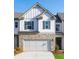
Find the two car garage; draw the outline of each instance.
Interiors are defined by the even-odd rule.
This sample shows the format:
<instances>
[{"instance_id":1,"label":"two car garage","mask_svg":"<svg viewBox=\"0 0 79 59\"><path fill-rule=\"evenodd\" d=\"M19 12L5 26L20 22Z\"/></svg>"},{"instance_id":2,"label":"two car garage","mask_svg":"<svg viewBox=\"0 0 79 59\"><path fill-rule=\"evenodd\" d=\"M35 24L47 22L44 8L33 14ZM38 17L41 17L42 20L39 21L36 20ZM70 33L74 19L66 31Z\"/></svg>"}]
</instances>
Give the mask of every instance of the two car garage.
<instances>
[{"instance_id":1,"label":"two car garage","mask_svg":"<svg viewBox=\"0 0 79 59\"><path fill-rule=\"evenodd\" d=\"M23 40L23 51L50 51L51 49L51 40Z\"/></svg>"}]
</instances>

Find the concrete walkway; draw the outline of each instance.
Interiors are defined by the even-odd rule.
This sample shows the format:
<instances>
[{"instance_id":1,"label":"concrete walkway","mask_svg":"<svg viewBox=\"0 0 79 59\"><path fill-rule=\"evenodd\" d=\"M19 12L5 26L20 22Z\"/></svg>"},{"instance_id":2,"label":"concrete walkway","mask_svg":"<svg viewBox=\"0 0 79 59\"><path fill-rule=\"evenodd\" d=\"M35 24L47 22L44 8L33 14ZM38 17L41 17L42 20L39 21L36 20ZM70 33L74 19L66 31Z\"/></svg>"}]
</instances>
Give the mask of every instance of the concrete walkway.
<instances>
[{"instance_id":1,"label":"concrete walkway","mask_svg":"<svg viewBox=\"0 0 79 59\"><path fill-rule=\"evenodd\" d=\"M46 52L42 51L27 51L29 52L24 52L20 54L14 56L14 59L55 59L53 54L51 52L45 51Z\"/></svg>"}]
</instances>

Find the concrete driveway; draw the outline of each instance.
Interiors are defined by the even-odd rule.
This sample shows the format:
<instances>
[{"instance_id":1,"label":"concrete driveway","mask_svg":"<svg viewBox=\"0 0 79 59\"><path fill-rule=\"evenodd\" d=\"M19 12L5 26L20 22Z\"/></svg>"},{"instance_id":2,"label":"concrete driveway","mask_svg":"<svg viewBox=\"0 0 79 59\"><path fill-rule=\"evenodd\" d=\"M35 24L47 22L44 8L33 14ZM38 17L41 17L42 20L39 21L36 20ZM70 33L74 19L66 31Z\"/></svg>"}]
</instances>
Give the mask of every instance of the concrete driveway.
<instances>
[{"instance_id":1,"label":"concrete driveway","mask_svg":"<svg viewBox=\"0 0 79 59\"><path fill-rule=\"evenodd\" d=\"M47 51L27 51L29 52L24 52L20 54L15 55L14 58L15 59L55 59L53 54L51 52Z\"/></svg>"}]
</instances>

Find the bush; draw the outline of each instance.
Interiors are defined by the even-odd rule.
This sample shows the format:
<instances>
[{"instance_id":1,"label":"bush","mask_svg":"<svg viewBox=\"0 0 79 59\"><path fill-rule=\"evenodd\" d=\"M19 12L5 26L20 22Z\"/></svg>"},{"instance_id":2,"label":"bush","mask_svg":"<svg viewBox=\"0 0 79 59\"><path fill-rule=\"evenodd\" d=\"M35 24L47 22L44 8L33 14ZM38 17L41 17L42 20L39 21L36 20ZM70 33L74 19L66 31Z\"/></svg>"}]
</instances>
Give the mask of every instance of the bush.
<instances>
[{"instance_id":1,"label":"bush","mask_svg":"<svg viewBox=\"0 0 79 59\"><path fill-rule=\"evenodd\" d=\"M20 48L16 48L16 51L20 51Z\"/></svg>"},{"instance_id":2,"label":"bush","mask_svg":"<svg viewBox=\"0 0 79 59\"><path fill-rule=\"evenodd\" d=\"M59 50L59 46L57 45L56 44L55 50Z\"/></svg>"},{"instance_id":3,"label":"bush","mask_svg":"<svg viewBox=\"0 0 79 59\"><path fill-rule=\"evenodd\" d=\"M21 52L22 51L19 47L14 49L14 54L17 54Z\"/></svg>"}]
</instances>

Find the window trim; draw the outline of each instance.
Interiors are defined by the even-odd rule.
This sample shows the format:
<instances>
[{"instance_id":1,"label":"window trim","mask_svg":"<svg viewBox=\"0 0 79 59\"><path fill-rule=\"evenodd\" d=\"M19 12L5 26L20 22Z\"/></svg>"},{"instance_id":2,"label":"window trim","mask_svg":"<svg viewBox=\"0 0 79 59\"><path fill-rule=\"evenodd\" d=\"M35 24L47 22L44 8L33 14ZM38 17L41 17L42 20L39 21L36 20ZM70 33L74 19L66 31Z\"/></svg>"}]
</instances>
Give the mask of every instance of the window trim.
<instances>
[{"instance_id":1,"label":"window trim","mask_svg":"<svg viewBox=\"0 0 79 59\"><path fill-rule=\"evenodd\" d=\"M61 25L60 24L56 24L56 32L61 32ZM58 29L60 30L57 30L57 25L59 25Z\"/></svg>"},{"instance_id":2,"label":"window trim","mask_svg":"<svg viewBox=\"0 0 79 59\"><path fill-rule=\"evenodd\" d=\"M50 24L51 26L50 21L43 21L43 29L50 29L50 27L51 29Z\"/></svg>"},{"instance_id":3,"label":"window trim","mask_svg":"<svg viewBox=\"0 0 79 59\"><path fill-rule=\"evenodd\" d=\"M34 30L34 21L25 21L24 24L24 29L26 30L30 29L28 30ZM27 23L28 23L28 24L27 25Z\"/></svg>"},{"instance_id":4,"label":"window trim","mask_svg":"<svg viewBox=\"0 0 79 59\"><path fill-rule=\"evenodd\" d=\"M18 28L18 22L15 22L15 28Z\"/></svg>"}]
</instances>

